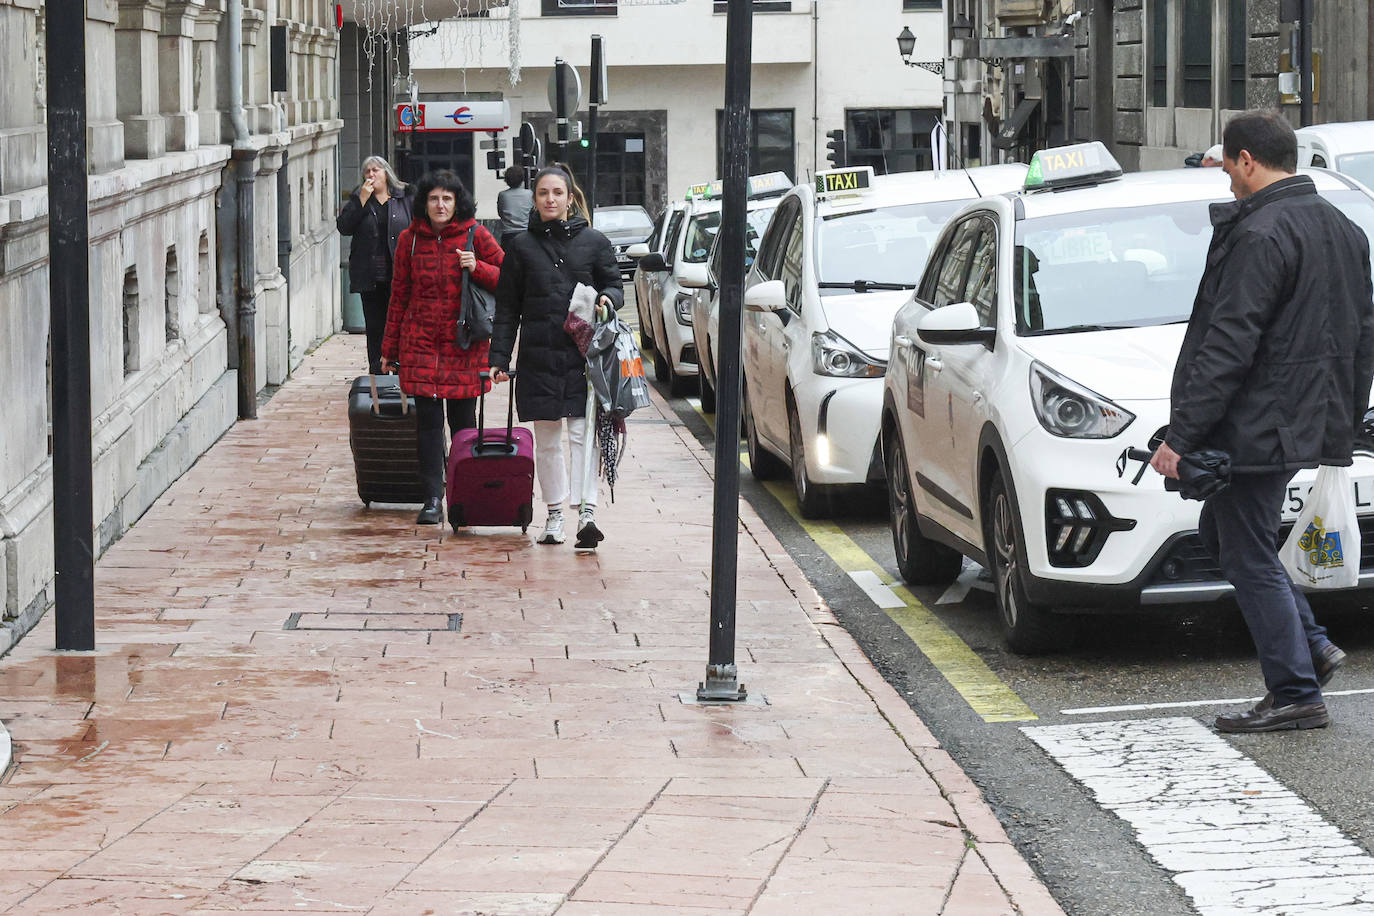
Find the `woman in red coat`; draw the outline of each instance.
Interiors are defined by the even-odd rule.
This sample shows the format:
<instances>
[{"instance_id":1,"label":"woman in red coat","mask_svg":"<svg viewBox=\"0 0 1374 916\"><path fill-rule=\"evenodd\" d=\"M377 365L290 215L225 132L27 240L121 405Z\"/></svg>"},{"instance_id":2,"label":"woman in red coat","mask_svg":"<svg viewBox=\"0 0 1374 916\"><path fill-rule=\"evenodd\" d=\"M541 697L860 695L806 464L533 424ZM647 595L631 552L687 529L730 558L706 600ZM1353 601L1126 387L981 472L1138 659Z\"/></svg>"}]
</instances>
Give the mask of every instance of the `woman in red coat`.
<instances>
[{"instance_id":1,"label":"woman in red coat","mask_svg":"<svg viewBox=\"0 0 1374 916\"><path fill-rule=\"evenodd\" d=\"M488 290L495 291L504 254L489 232L475 222L475 200L453 172L445 170L428 174L418 183L412 224L400 234L395 255L392 291L382 349L382 370L399 363L401 389L416 398L418 428L417 450L426 499L416 524L441 523L445 453L444 416L446 407L451 434L476 425L476 399L491 385L478 376L488 365L489 341L480 341L463 350L454 342L463 283L472 280Z\"/></svg>"}]
</instances>

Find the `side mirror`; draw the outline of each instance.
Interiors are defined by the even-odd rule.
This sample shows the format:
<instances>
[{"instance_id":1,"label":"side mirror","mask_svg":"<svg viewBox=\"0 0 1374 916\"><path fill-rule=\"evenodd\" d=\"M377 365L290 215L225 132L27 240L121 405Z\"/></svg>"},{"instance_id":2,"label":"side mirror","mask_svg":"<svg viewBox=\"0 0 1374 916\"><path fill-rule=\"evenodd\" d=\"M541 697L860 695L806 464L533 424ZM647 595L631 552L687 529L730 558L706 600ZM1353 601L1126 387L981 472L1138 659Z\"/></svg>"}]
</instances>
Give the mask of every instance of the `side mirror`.
<instances>
[{"instance_id":1,"label":"side mirror","mask_svg":"<svg viewBox=\"0 0 1374 916\"><path fill-rule=\"evenodd\" d=\"M768 280L756 284L745 290L743 301L745 310L756 312L776 312L786 307L786 296L784 284L781 280Z\"/></svg>"},{"instance_id":2,"label":"side mirror","mask_svg":"<svg viewBox=\"0 0 1374 916\"><path fill-rule=\"evenodd\" d=\"M709 267L704 263L690 263L684 262L677 265L675 272L676 278L679 286L690 289L706 289L710 284Z\"/></svg>"},{"instance_id":3,"label":"side mirror","mask_svg":"<svg viewBox=\"0 0 1374 916\"><path fill-rule=\"evenodd\" d=\"M639 257L637 264L638 268L647 272L663 272L669 269L661 253L649 253ZM645 247L647 251L647 246L640 246Z\"/></svg>"},{"instance_id":4,"label":"side mirror","mask_svg":"<svg viewBox=\"0 0 1374 916\"><path fill-rule=\"evenodd\" d=\"M995 339L995 328L982 326L976 309L971 303L961 302L934 309L922 317L918 323L917 334L923 342L933 345L981 344L990 345Z\"/></svg>"},{"instance_id":5,"label":"side mirror","mask_svg":"<svg viewBox=\"0 0 1374 916\"><path fill-rule=\"evenodd\" d=\"M650 249L647 243L642 242L631 245L625 251L626 256L638 260L650 255Z\"/></svg>"}]
</instances>

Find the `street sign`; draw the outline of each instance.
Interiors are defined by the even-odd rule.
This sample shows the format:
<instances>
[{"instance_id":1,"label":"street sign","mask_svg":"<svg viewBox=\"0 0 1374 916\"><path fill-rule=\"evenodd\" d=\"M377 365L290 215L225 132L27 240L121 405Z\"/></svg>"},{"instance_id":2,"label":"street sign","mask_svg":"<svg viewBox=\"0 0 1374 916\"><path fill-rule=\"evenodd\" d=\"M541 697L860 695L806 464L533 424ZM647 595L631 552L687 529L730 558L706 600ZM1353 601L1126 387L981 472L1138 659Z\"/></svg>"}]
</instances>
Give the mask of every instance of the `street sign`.
<instances>
[{"instance_id":1,"label":"street sign","mask_svg":"<svg viewBox=\"0 0 1374 916\"><path fill-rule=\"evenodd\" d=\"M599 35L593 35L591 42L590 87L589 105L604 105L609 103L609 92L604 38Z\"/></svg>"},{"instance_id":2,"label":"street sign","mask_svg":"<svg viewBox=\"0 0 1374 916\"><path fill-rule=\"evenodd\" d=\"M563 61L558 61L556 67L550 74L548 86L548 98L551 112L563 111L566 118L578 110L582 96L582 86L579 74L575 67ZM557 90L558 70L561 66L563 73L563 103L560 108Z\"/></svg>"},{"instance_id":3,"label":"street sign","mask_svg":"<svg viewBox=\"0 0 1374 916\"><path fill-rule=\"evenodd\" d=\"M498 137L493 137L492 139L479 141L479 149L488 150L497 150L504 149L505 144L503 140Z\"/></svg>"},{"instance_id":4,"label":"street sign","mask_svg":"<svg viewBox=\"0 0 1374 916\"><path fill-rule=\"evenodd\" d=\"M498 132L508 130L510 125L510 109L508 101L436 100L414 105L407 103L396 104L396 122L398 131L445 131Z\"/></svg>"}]
</instances>

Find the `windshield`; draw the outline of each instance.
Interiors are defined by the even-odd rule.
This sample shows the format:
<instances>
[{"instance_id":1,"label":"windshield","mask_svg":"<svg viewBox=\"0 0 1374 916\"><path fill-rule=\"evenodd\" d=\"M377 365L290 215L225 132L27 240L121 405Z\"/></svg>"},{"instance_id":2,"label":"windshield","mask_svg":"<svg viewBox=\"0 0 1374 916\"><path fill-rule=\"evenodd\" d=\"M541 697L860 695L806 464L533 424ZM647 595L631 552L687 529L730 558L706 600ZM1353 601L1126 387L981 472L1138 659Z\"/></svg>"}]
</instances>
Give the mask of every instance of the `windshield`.
<instances>
[{"instance_id":1,"label":"windshield","mask_svg":"<svg viewBox=\"0 0 1374 916\"><path fill-rule=\"evenodd\" d=\"M687 228L685 244L683 250L683 260L689 263L701 263L706 261L719 228L721 216L720 210L701 214L693 217Z\"/></svg>"},{"instance_id":2,"label":"windshield","mask_svg":"<svg viewBox=\"0 0 1374 916\"><path fill-rule=\"evenodd\" d=\"M595 226L599 231L626 232L639 229L646 237L653 231L653 223L646 212L640 209L618 210L612 210L600 209L595 212Z\"/></svg>"},{"instance_id":3,"label":"windshield","mask_svg":"<svg viewBox=\"0 0 1374 916\"><path fill-rule=\"evenodd\" d=\"M819 283L851 284L860 280L876 283L913 285L919 281L933 242L950 217L968 202L964 200L883 207L872 210L830 214L823 217L816 235L816 259ZM821 295L846 294L846 289L821 288Z\"/></svg>"},{"instance_id":4,"label":"windshield","mask_svg":"<svg viewBox=\"0 0 1374 916\"><path fill-rule=\"evenodd\" d=\"M1374 152L1363 152L1359 153L1340 156L1337 160L1337 171L1346 174L1365 185L1374 189Z\"/></svg>"},{"instance_id":5,"label":"windshield","mask_svg":"<svg viewBox=\"0 0 1374 916\"><path fill-rule=\"evenodd\" d=\"M1108 326L1155 326L1189 319L1212 234L1207 200L1136 208L1081 212L1027 220L1017 226L1013 287L1018 334L1044 334ZM1370 235L1374 235L1374 200L1357 190L1322 194Z\"/></svg>"}]
</instances>

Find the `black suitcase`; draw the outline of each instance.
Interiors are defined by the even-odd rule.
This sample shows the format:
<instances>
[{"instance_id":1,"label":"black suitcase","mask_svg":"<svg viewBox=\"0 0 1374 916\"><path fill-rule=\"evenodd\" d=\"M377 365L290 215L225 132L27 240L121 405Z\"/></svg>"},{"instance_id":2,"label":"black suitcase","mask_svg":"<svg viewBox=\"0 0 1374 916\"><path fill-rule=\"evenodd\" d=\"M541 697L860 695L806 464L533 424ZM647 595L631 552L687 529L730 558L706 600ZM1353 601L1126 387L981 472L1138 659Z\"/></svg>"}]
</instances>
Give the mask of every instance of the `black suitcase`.
<instances>
[{"instance_id":1,"label":"black suitcase","mask_svg":"<svg viewBox=\"0 0 1374 916\"><path fill-rule=\"evenodd\" d=\"M356 377L351 386L348 411L350 430L349 440L354 460L358 495L365 504L380 503L421 504L425 498L423 485L420 479L417 455L417 422L414 398L403 395L396 375Z\"/></svg>"}]
</instances>

